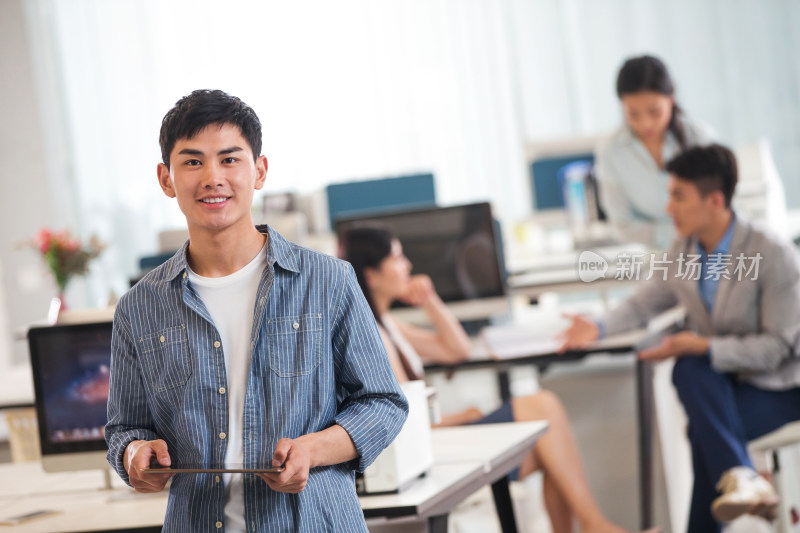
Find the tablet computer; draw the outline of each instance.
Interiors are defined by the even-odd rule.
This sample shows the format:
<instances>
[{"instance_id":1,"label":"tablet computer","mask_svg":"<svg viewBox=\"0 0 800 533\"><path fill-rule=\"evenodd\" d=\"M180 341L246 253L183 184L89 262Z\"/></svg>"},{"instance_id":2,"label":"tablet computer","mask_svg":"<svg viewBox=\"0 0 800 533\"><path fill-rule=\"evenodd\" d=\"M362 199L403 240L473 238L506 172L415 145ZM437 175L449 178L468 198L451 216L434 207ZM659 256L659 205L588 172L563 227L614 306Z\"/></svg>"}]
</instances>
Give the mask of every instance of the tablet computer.
<instances>
[{"instance_id":1,"label":"tablet computer","mask_svg":"<svg viewBox=\"0 0 800 533\"><path fill-rule=\"evenodd\" d=\"M275 467L255 468L245 468L235 465L225 465L227 466L215 467L152 467L141 471L142 474L170 474L193 473L249 473L253 474L272 473L280 473L284 471L284 466Z\"/></svg>"}]
</instances>

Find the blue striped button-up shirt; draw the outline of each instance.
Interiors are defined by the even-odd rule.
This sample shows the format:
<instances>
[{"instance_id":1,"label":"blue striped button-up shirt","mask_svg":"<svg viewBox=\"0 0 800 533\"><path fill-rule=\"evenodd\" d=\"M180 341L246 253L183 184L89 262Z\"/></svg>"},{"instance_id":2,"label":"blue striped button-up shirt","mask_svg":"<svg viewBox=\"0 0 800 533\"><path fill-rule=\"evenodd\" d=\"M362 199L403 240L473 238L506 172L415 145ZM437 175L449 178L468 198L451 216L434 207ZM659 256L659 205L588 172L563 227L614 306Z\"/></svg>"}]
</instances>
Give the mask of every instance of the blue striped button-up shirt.
<instances>
[{"instance_id":1,"label":"blue striped button-up shirt","mask_svg":"<svg viewBox=\"0 0 800 533\"><path fill-rule=\"evenodd\" d=\"M251 336L252 356L246 391L243 418L244 468L270 466L277 440L317 432L337 423L348 432L360 456L354 462L312 469L305 490L298 494L277 493L256 476L244 474L245 521L251 531L367 531L355 490L353 469L364 470L398 434L407 414L408 405L395 378L375 322L349 264L291 243L270 228L266 262L258 290ZM115 314L112 347L111 384L105 433L109 447L108 460L125 482L129 481L121 460L128 443L135 440L165 439L174 466L223 464L229 419L225 365L218 333L205 306L187 279L186 244L175 256L146 276L120 300ZM173 477L163 531L190 532L216 532L224 530L225 489L214 474L183 474Z\"/></svg>"}]
</instances>

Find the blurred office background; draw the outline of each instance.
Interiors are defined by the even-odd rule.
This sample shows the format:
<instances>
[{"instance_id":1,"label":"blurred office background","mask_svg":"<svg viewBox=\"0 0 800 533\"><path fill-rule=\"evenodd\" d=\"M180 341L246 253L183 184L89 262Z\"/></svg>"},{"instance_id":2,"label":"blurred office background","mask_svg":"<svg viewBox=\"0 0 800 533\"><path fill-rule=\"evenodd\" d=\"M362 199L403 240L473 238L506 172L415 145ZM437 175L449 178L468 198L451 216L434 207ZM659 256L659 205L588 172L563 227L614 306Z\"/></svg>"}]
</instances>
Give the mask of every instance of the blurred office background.
<instances>
[{"instance_id":1,"label":"blurred office background","mask_svg":"<svg viewBox=\"0 0 800 533\"><path fill-rule=\"evenodd\" d=\"M25 360L25 343L11 344L12 332L42 318L54 291L36 253L15 248L42 227L68 228L85 238L94 233L110 245L88 277L71 285L66 299L75 307L99 305L111 291L121 295L137 270L137 257L155 252L158 231L183 226L180 210L155 185L160 119L178 98L197 88L222 88L252 105L264 123L264 150L270 163L266 192L312 192L334 182L422 172L434 173L439 205L489 200L499 218L512 221L528 217L533 210L525 148L530 142L603 134L620 125L621 114L614 90L615 75L624 58L648 52L663 57L677 82L677 99L691 115L710 124L725 144L736 145L767 137L791 207L800 207L800 64L794 56L800 45L800 5L792 0L673 0L519 0L313 1L297 3L232 0L224 3L208 0L3 0L0 4L0 115L4 116L0 146L4 205L1 211L0 365Z\"/></svg>"},{"instance_id":2,"label":"blurred office background","mask_svg":"<svg viewBox=\"0 0 800 533\"><path fill-rule=\"evenodd\" d=\"M257 111L264 125L264 150L271 163L264 194L291 192L313 196L333 183L412 174L434 174L437 204L443 206L488 200L506 228L533 215L529 158L531 145L592 138L614 130L623 120L613 86L617 71L625 58L650 52L665 60L677 84L677 99L690 115L711 125L723 143L736 147L767 138L790 208L800 208L800 66L794 55L799 48L800 4L792 0L424 0L268 2L251 0L0 0L0 176L5 196L0 216L0 369L27 360L26 326L43 320L56 289L36 252L18 247L42 227L67 228L85 238L95 233L109 245L88 276L71 283L66 299L74 308L102 306L111 291L120 296L139 270L138 258L159 252L158 232L185 226L175 202L163 196L155 181L160 120L177 99L196 88L220 88L240 97ZM589 373L562 366L542 376L541 385L560 394L573 418L591 483L609 516L635 528L635 446L632 362L615 360L596 363ZM453 408L468 407L457 402L497 401L486 377L462 373L460 386L472 396L447 396ZM324 201L319 206L314 227L327 224ZM530 384L523 371L515 383Z\"/></svg>"}]
</instances>

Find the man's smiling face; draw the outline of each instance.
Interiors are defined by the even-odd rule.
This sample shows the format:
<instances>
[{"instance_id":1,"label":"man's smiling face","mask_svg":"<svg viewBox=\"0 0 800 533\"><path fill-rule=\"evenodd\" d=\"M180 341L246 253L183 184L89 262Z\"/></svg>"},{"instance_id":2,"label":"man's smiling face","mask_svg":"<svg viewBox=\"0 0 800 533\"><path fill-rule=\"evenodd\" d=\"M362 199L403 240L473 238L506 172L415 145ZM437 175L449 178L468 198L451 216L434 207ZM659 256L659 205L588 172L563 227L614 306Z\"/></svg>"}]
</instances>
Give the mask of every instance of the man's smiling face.
<instances>
[{"instance_id":1,"label":"man's smiling face","mask_svg":"<svg viewBox=\"0 0 800 533\"><path fill-rule=\"evenodd\" d=\"M252 228L251 206L255 190L261 189L265 181L267 165L265 156L255 158L248 143L237 126L229 124L211 124L190 139L182 138L176 142L171 154L169 168L161 162L158 167L158 177L162 189L167 196L177 198L179 207L186 217L190 232L221 232L230 228Z\"/></svg>"}]
</instances>

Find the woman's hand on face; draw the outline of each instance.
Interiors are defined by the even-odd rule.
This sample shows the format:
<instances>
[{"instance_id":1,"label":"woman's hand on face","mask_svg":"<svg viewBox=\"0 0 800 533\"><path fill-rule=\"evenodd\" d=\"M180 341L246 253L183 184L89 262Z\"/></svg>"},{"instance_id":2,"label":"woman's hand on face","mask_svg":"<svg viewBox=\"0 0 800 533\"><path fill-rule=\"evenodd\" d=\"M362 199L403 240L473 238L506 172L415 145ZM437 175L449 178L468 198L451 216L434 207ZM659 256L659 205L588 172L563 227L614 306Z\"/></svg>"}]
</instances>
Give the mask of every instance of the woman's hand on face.
<instances>
[{"instance_id":1,"label":"woman's hand on face","mask_svg":"<svg viewBox=\"0 0 800 533\"><path fill-rule=\"evenodd\" d=\"M400 299L403 303L416 306L421 306L437 296L434 286L429 276L423 274L415 275L410 278L407 291Z\"/></svg>"}]
</instances>

